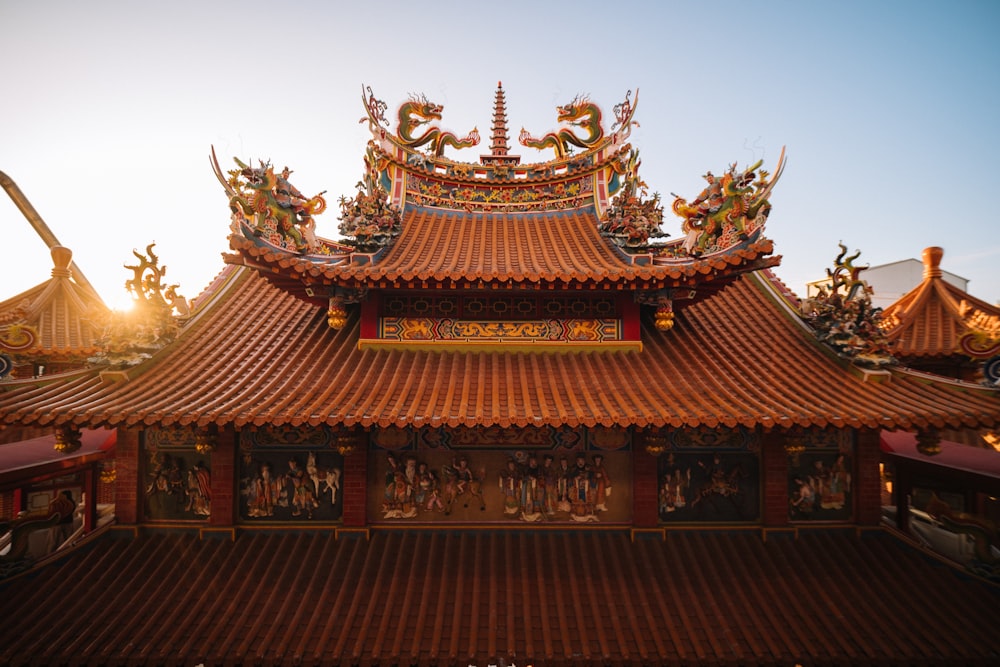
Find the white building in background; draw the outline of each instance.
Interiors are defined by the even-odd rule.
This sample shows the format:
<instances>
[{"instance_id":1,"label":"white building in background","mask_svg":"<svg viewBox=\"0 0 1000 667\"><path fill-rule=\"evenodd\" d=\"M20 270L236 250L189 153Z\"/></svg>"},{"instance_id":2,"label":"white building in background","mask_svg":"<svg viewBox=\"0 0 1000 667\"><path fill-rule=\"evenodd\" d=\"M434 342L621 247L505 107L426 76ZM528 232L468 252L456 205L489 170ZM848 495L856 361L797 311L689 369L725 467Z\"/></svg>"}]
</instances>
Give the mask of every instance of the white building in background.
<instances>
[{"instance_id":1,"label":"white building in background","mask_svg":"<svg viewBox=\"0 0 1000 667\"><path fill-rule=\"evenodd\" d=\"M894 303L921 283L924 277L925 266L923 260L911 258L871 267L859 273L859 278L867 283L872 289L872 305L883 309ZM950 272L941 270L942 279L967 293L969 280ZM808 282L805 289L807 297L814 297L821 287L828 290L830 285L829 278Z\"/></svg>"}]
</instances>

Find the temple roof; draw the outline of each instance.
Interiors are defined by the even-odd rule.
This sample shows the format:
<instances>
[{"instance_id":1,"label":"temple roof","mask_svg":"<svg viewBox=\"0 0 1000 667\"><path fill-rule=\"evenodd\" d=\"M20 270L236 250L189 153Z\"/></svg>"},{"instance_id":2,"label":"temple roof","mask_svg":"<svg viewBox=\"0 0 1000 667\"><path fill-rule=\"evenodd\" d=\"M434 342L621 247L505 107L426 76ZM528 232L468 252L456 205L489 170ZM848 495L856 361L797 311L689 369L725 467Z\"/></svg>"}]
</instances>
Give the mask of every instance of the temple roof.
<instances>
[{"instance_id":1,"label":"temple roof","mask_svg":"<svg viewBox=\"0 0 1000 667\"><path fill-rule=\"evenodd\" d=\"M56 246L50 249L54 266L50 279L0 303L0 352L13 348L4 345L3 340L13 326L30 327L28 334L33 340L29 342L25 340L14 348L19 358L43 362L72 360L81 361L98 351L97 342L104 333L97 321L109 313L109 309L88 284L80 285L74 280L70 267L72 263L72 252L67 248Z\"/></svg>"},{"instance_id":2,"label":"temple roof","mask_svg":"<svg viewBox=\"0 0 1000 667\"><path fill-rule=\"evenodd\" d=\"M961 353L960 342L968 333L981 332L993 338L1000 337L1000 308L972 296L943 279L940 264L943 253L942 248L930 247L923 251L924 277L920 284L883 311L884 330L893 343L896 356L904 358L943 357Z\"/></svg>"},{"instance_id":3,"label":"temple roof","mask_svg":"<svg viewBox=\"0 0 1000 667\"><path fill-rule=\"evenodd\" d=\"M376 263L326 262L307 256L299 256L254 240L252 235L232 234L229 244L246 259L230 258L232 262L249 264L276 279L283 288L302 294L306 288L325 292L319 287L338 284L377 286L513 283L519 286L550 287L653 288L687 286L709 290L718 279L724 285L739 272L777 265L781 258L768 256L773 250L772 242L757 235L722 252L701 258L676 259L647 256L641 264L627 258L599 234L597 217L592 207L560 211L504 213L469 213L455 210L412 208L404 212L400 237Z\"/></svg>"},{"instance_id":4,"label":"temple roof","mask_svg":"<svg viewBox=\"0 0 1000 667\"><path fill-rule=\"evenodd\" d=\"M148 665L195 664L290 665L544 665L575 666L865 664L894 665L995 665L1000 653L995 588L953 570L882 532L804 531L795 538L772 533L765 541L757 532L675 532L631 538L625 532L477 531L402 531L373 533L371 537L299 532L245 533L232 540L199 538L192 534L144 534L134 539L104 539L70 555L38 576L6 581L0 603L0 664Z\"/></svg>"},{"instance_id":5,"label":"temple roof","mask_svg":"<svg viewBox=\"0 0 1000 667\"><path fill-rule=\"evenodd\" d=\"M709 184L690 202L675 195L671 218L682 233L673 235L664 228L664 205L639 176L639 151L628 144L638 97L629 92L613 111L613 123L607 128L601 108L582 95L557 108L560 129L537 137L522 129L519 141L530 149L555 150L554 158L527 165L508 153L505 97L499 84L494 108L491 153L478 164L446 158L444 148L466 149L479 143L477 129L463 139L439 127L442 107L414 94L398 107L396 132L389 130L388 106L363 87L362 96L372 137L364 157L365 171L355 197L340 197L340 242L316 237L314 217L328 209L322 193L308 198L286 180L292 172L286 168L279 175L269 160L254 168L235 157L238 169L224 171L213 149L209 160L233 211L228 262L257 268L278 287L320 304L330 297L343 298L343 288L496 288L657 290L679 288L696 291L683 297L690 301L715 292L741 273L778 265L771 242L762 235L771 207L769 197L787 162L783 148L771 173L762 168L762 160L738 171L734 162L721 177L705 174Z\"/></svg>"},{"instance_id":6,"label":"temple roof","mask_svg":"<svg viewBox=\"0 0 1000 667\"><path fill-rule=\"evenodd\" d=\"M992 427L1000 422L1000 397L995 390L904 371L865 372L852 368L814 340L765 274L745 275L717 294L680 311L670 332L659 331L644 317L641 351L556 352L501 345L488 350L442 345L429 349L359 349L360 325L356 307L340 332L327 327L324 311L274 287L255 272L231 267L214 294L173 343L144 364L124 372L84 372L46 379L16 381L0 384L0 415L6 423L94 426L197 424L271 425L450 426L728 426L763 427L818 426L916 429L924 427Z\"/></svg>"}]
</instances>

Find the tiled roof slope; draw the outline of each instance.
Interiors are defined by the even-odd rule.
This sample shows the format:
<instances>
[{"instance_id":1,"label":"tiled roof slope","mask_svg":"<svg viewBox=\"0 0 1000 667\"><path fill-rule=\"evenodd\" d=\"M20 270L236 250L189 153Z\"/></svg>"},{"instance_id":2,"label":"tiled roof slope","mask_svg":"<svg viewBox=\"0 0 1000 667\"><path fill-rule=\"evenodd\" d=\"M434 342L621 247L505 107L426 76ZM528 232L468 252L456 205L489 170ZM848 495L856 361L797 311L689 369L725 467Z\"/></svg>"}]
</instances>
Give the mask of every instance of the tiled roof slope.
<instances>
[{"instance_id":1,"label":"tiled roof slope","mask_svg":"<svg viewBox=\"0 0 1000 667\"><path fill-rule=\"evenodd\" d=\"M903 358L949 356L959 351L959 341L963 335L978 330L1000 337L1000 309L970 295L943 279L940 264L943 251L933 246L924 250L924 279L920 284L882 312L887 336L895 344L894 355Z\"/></svg>"},{"instance_id":2,"label":"tiled roof slope","mask_svg":"<svg viewBox=\"0 0 1000 667\"><path fill-rule=\"evenodd\" d=\"M69 249L56 245L51 251L54 265L50 279L24 292L0 303L0 334L8 325L19 324L32 326L38 332L38 339L31 349L20 351L22 357L36 357L40 360L51 359L81 358L95 353L98 349L96 343L104 333L95 320L108 313L108 309L99 296L89 288L81 286L73 280L71 271L72 253Z\"/></svg>"},{"instance_id":3,"label":"tiled roof slope","mask_svg":"<svg viewBox=\"0 0 1000 667\"><path fill-rule=\"evenodd\" d=\"M925 557L886 534L813 533L763 540L756 533L672 532L665 538L640 536L633 542L626 533L519 531L443 532L400 531L374 534L370 539L326 533L248 533L232 541L177 535L150 535L131 540L106 539L32 578L15 579L0 590L0 663L7 665L462 665L513 664L520 665L791 665L795 664L994 665L1000 660L997 591Z\"/></svg>"},{"instance_id":4,"label":"tiled roof slope","mask_svg":"<svg viewBox=\"0 0 1000 667\"><path fill-rule=\"evenodd\" d=\"M633 264L625 260L598 231L598 223L592 208L554 212L491 214L412 207L404 213L403 231L392 247L375 264L324 264L264 246L236 234L230 237L231 247L245 254L252 263L275 273L298 277L305 282L351 282L386 285L417 282L513 282L519 284L620 284L648 283L677 285L706 282L713 272L724 275L736 268L762 268L778 264L779 258L767 258L773 251L773 243L764 238L702 259L686 258L666 264Z\"/></svg>"},{"instance_id":5,"label":"tiled roof slope","mask_svg":"<svg viewBox=\"0 0 1000 667\"><path fill-rule=\"evenodd\" d=\"M760 276L743 277L717 295L679 311L673 329L661 333L647 321L642 328L643 351L570 352L463 349L461 345L408 349L359 347L360 326L356 312L340 332L327 327L324 312L270 285L254 271L237 270L174 344L128 375L84 373L54 379L0 384L0 418L9 423L96 426L208 423L244 425L321 423L368 426L553 425L718 426L816 426L896 428L993 426L1000 422L1000 395L997 391L895 371L890 382L865 382L817 344L796 318L786 313Z\"/></svg>"}]
</instances>

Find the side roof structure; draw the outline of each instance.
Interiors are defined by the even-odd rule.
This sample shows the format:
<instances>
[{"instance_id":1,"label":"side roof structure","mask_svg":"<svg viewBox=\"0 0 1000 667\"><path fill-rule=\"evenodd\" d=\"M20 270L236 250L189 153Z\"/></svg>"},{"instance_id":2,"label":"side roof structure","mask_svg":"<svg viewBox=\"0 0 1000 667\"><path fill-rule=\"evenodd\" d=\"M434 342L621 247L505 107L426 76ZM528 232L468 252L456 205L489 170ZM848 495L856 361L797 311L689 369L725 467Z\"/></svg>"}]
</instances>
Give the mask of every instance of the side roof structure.
<instances>
[{"instance_id":1,"label":"side roof structure","mask_svg":"<svg viewBox=\"0 0 1000 667\"><path fill-rule=\"evenodd\" d=\"M99 341L104 333L100 324L110 311L95 291L87 284L82 285L75 281L71 270L72 252L68 248L57 246L50 249L54 266L50 279L0 303L0 352L13 353L17 358L33 360L38 363L72 363L83 365L88 357L99 351Z\"/></svg>"},{"instance_id":2,"label":"side roof structure","mask_svg":"<svg viewBox=\"0 0 1000 667\"><path fill-rule=\"evenodd\" d=\"M894 346L896 356L909 359L927 359L947 357L957 354L981 354L970 334L980 334L980 340L1000 341L1000 308L975 297L944 280L940 266L944 251L939 247L929 247L923 251L924 273L921 283L883 311L884 330Z\"/></svg>"}]
</instances>

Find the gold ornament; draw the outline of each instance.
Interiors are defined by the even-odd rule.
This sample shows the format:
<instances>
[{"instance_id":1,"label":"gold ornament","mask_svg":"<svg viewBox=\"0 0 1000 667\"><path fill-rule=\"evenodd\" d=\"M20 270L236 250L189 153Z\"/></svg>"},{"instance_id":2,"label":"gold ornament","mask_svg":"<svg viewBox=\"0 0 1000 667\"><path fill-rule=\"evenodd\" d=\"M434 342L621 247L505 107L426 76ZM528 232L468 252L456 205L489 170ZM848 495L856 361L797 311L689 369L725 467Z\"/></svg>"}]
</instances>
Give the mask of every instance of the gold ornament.
<instances>
[{"instance_id":1,"label":"gold ornament","mask_svg":"<svg viewBox=\"0 0 1000 667\"><path fill-rule=\"evenodd\" d=\"M674 314L671 301L664 298L659 301L659 305L656 311L655 318L655 324L656 328L662 331L669 331L674 325Z\"/></svg>"},{"instance_id":2,"label":"gold ornament","mask_svg":"<svg viewBox=\"0 0 1000 667\"><path fill-rule=\"evenodd\" d=\"M55 440L54 449L59 452L65 454L73 453L81 448L81 434L78 429L71 427L59 427L55 433Z\"/></svg>"},{"instance_id":3,"label":"gold ornament","mask_svg":"<svg viewBox=\"0 0 1000 667\"><path fill-rule=\"evenodd\" d=\"M215 434L207 430L203 430L199 429L196 436L195 448L198 453L206 456L214 452L217 446L216 438Z\"/></svg>"},{"instance_id":4,"label":"gold ornament","mask_svg":"<svg viewBox=\"0 0 1000 667\"><path fill-rule=\"evenodd\" d=\"M327 322L329 327L335 330L340 330L346 325L347 317L347 312L344 306L343 298L337 297L332 297L329 302L329 307L327 313Z\"/></svg>"},{"instance_id":5,"label":"gold ornament","mask_svg":"<svg viewBox=\"0 0 1000 667\"><path fill-rule=\"evenodd\" d=\"M917 433L916 440L916 447L919 452L927 456L933 456L941 453L941 437L937 429L931 428L926 430L921 430Z\"/></svg>"},{"instance_id":6,"label":"gold ornament","mask_svg":"<svg viewBox=\"0 0 1000 667\"><path fill-rule=\"evenodd\" d=\"M99 478L101 483L108 484L112 484L116 481L117 475L117 471L113 464L110 465L102 463L99 470Z\"/></svg>"}]
</instances>

